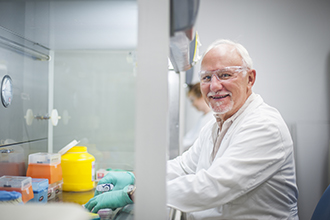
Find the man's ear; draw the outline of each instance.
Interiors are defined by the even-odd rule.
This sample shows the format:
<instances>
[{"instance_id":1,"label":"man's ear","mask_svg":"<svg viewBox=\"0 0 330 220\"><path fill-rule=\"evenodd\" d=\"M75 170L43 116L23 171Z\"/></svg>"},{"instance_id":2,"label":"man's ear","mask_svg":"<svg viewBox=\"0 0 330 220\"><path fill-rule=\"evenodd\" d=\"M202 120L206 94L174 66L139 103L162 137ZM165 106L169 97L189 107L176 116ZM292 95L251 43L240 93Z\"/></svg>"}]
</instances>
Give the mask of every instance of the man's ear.
<instances>
[{"instance_id":1,"label":"man's ear","mask_svg":"<svg viewBox=\"0 0 330 220\"><path fill-rule=\"evenodd\" d=\"M256 78L256 70L254 69L252 69L248 71L248 84L252 89L253 84L254 85Z\"/></svg>"}]
</instances>

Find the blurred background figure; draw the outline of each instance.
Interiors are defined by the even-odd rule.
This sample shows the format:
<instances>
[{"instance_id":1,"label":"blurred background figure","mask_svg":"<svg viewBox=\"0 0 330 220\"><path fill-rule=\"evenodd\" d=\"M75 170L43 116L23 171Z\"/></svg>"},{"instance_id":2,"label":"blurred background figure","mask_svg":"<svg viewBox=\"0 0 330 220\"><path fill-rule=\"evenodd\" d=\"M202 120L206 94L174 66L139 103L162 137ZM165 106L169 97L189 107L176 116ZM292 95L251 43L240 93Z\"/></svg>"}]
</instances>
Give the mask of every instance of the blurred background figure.
<instances>
[{"instance_id":1,"label":"blurred background figure","mask_svg":"<svg viewBox=\"0 0 330 220\"><path fill-rule=\"evenodd\" d=\"M197 138L201 129L203 128L203 126L211 120L215 120L215 118L214 118L211 110L203 98L200 89L200 84L199 82L188 86L189 89L187 95L191 102L194 107L199 111L203 113L199 118L196 123L185 135L183 139L183 148L185 152L190 147L191 147Z\"/></svg>"}]
</instances>

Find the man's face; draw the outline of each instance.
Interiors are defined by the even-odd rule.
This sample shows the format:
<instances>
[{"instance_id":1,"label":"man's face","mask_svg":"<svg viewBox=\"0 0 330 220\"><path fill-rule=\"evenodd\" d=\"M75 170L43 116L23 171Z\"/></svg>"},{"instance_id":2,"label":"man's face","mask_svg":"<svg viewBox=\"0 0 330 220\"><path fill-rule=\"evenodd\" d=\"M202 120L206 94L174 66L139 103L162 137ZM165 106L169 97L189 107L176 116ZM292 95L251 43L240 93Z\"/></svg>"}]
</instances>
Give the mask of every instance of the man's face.
<instances>
[{"instance_id":1,"label":"man's face","mask_svg":"<svg viewBox=\"0 0 330 220\"><path fill-rule=\"evenodd\" d=\"M210 107L215 114L219 115L222 120L225 121L238 111L245 102L248 97L252 92L252 86L254 82L255 78L255 70L248 70L240 71L233 78L226 80L220 80L213 74L211 78L211 81L207 83L201 82L201 90L203 97ZM201 66L201 71L211 71L225 68L231 66L241 66L243 65L241 56L236 52L231 45L221 45L215 48L214 48L207 53L202 61ZM246 71L246 74L243 73Z\"/></svg>"}]
</instances>

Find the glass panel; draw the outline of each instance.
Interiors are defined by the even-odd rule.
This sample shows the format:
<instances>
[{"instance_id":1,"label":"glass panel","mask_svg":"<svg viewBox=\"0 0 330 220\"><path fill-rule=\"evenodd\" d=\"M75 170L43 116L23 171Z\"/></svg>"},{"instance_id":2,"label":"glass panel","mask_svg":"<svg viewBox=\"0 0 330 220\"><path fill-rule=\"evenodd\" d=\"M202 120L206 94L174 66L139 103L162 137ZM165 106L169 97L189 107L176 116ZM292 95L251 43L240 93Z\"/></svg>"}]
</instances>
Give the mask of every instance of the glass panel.
<instances>
[{"instance_id":1,"label":"glass panel","mask_svg":"<svg viewBox=\"0 0 330 220\"><path fill-rule=\"evenodd\" d=\"M53 128L53 152L57 152L67 144L74 140L80 141L79 146L87 146L87 151L95 157L95 170L102 168L133 170L134 159L135 99L135 53L137 41L137 2L132 0L123 1L51 1L50 10L50 30L51 34L50 41L50 47L54 52L54 97L53 108L57 109L60 119L57 126Z\"/></svg>"},{"instance_id":2,"label":"glass panel","mask_svg":"<svg viewBox=\"0 0 330 220\"><path fill-rule=\"evenodd\" d=\"M54 153L75 139L81 142L77 145L87 146L88 152L94 156L96 160L96 171L100 168L107 168L133 170L134 154L134 120L135 108L135 66L134 51L121 50L119 51L95 51L91 50L81 51L74 51L71 50L55 52L54 68L54 106L58 111L61 118L58 124L54 129Z\"/></svg>"}]
</instances>

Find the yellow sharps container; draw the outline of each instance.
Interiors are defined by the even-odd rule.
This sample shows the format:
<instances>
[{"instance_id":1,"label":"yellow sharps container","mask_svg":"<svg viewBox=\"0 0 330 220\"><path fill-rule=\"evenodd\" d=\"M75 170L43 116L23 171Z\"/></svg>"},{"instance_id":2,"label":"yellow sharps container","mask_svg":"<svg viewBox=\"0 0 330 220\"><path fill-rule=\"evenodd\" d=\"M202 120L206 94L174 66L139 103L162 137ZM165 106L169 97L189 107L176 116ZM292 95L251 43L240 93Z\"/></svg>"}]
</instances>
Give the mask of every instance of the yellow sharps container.
<instances>
[{"instance_id":1,"label":"yellow sharps container","mask_svg":"<svg viewBox=\"0 0 330 220\"><path fill-rule=\"evenodd\" d=\"M87 147L81 146L74 146L61 156L61 161L63 181L63 191L73 191L77 192L86 191L92 190L94 188L95 176L95 159L92 155L87 152Z\"/></svg>"}]
</instances>

